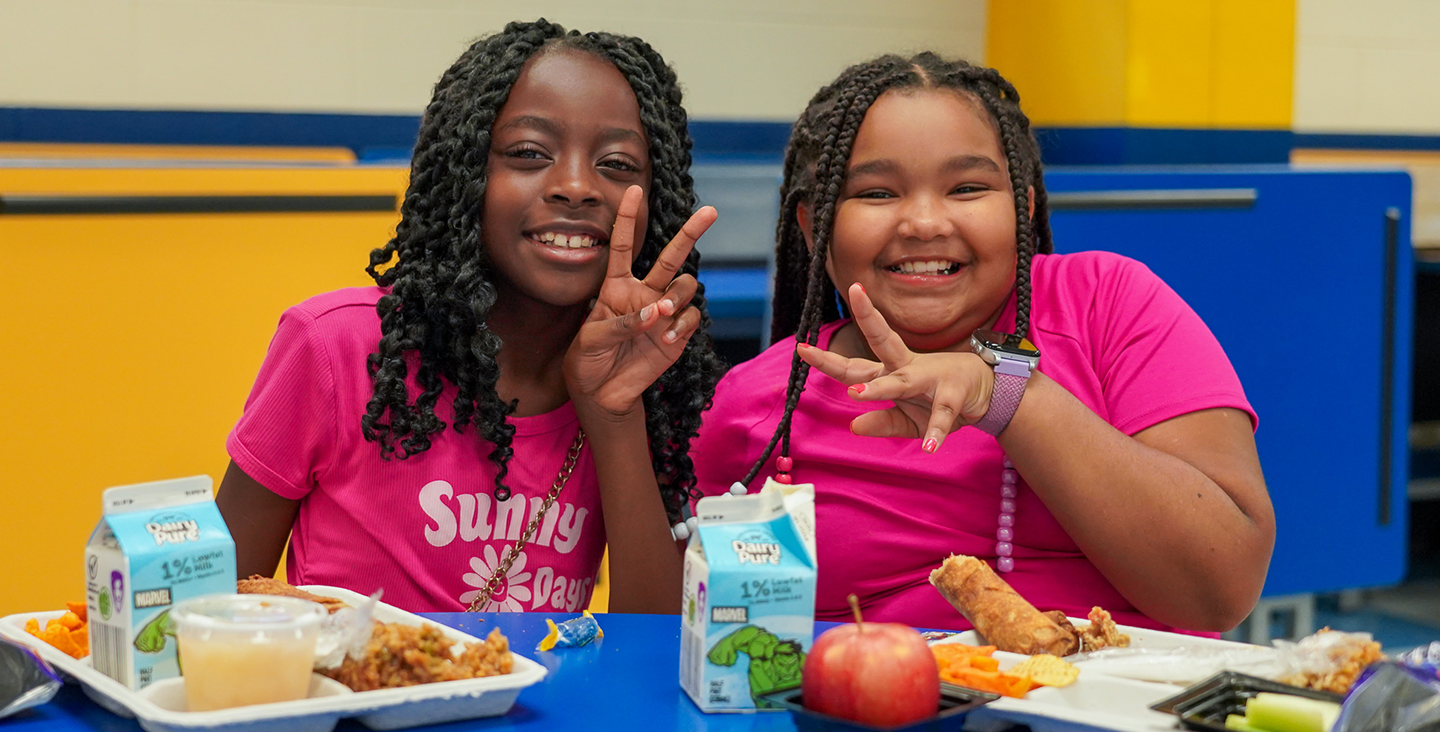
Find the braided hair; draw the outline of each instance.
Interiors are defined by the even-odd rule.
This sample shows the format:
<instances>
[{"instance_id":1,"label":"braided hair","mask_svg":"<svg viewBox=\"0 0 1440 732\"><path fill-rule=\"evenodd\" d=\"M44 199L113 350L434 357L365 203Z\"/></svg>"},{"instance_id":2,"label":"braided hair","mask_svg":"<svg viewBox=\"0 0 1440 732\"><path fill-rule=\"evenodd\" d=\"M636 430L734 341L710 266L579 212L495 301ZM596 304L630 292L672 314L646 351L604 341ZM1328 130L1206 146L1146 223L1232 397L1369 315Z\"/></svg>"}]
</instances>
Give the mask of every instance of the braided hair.
<instances>
[{"instance_id":1,"label":"braided hair","mask_svg":"<svg viewBox=\"0 0 1440 732\"><path fill-rule=\"evenodd\" d=\"M1038 144L1020 107L1018 91L996 71L924 52L909 58L889 54L848 68L834 82L818 91L793 127L784 160L780 218L777 226L776 273L773 285L771 342L793 335L800 341L816 346L822 325L840 317L836 290L826 271L835 215L857 132L872 103L889 90L951 89L979 102L997 128L1006 159L1015 203L1017 250L1017 334L1028 333L1031 299L1030 271L1033 254L1053 252L1053 247ZM779 444L782 455L789 455L790 425L810 368L797 354L793 355L783 415L771 440L742 482L749 485ZM813 249L808 246L797 217L801 204L812 210ZM1034 217L1029 212L1031 188L1034 192Z\"/></svg>"},{"instance_id":2,"label":"braided hair","mask_svg":"<svg viewBox=\"0 0 1440 732\"><path fill-rule=\"evenodd\" d=\"M481 227L492 127L527 61L562 48L588 53L615 65L638 98L641 123L648 138L652 177L648 201L648 227L634 254L633 271L643 278L667 242L680 231L697 203L689 170L692 145L675 73L655 50L638 38L601 33L581 34L543 20L510 23L502 32L474 42L440 78L424 115L412 160L411 177L394 238L370 254L367 271L379 286L390 289L377 302L382 338L366 363L374 388L361 421L364 438L378 443L382 457L404 459L430 449L432 437L447 427L434 410L447 382L458 388L453 403L453 430L462 434L471 423L492 447L488 457L497 467L493 491L499 501L511 495L505 482L515 429L507 420L518 403L501 401L496 389L501 338L485 325L497 298L494 270L485 249ZM701 314L700 324L676 363L642 394L651 458L667 511L674 517L696 491L689 447L722 369L712 349L703 285L691 301ZM412 365L420 392L411 403L406 380ZM692 251L681 271L695 276L700 253Z\"/></svg>"}]
</instances>

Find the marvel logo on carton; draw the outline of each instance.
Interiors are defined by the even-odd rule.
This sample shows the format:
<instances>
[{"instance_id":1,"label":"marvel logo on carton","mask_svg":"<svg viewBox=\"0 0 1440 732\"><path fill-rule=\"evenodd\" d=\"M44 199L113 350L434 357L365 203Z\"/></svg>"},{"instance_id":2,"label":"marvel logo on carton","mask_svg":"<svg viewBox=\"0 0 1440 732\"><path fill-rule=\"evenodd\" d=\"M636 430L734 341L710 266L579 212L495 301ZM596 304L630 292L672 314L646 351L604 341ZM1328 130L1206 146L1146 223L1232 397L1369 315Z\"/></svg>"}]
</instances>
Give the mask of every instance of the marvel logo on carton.
<instances>
[{"instance_id":1,"label":"marvel logo on carton","mask_svg":"<svg viewBox=\"0 0 1440 732\"><path fill-rule=\"evenodd\" d=\"M812 645L816 566L814 551L813 486L789 486L769 481L759 493L740 497L726 495L702 499L697 505L698 525L686 550L684 569L683 622L680 669L681 686L702 711L748 711L767 706L761 697L772 692L798 687L806 649Z\"/></svg>"},{"instance_id":2,"label":"marvel logo on carton","mask_svg":"<svg viewBox=\"0 0 1440 732\"><path fill-rule=\"evenodd\" d=\"M110 488L103 495L103 516L90 537L86 552L87 599L93 664L97 670L138 691L153 682L180 675L173 627L169 622L169 610L175 603L195 596L236 591L236 569L233 541L213 501L212 482L208 475Z\"/></svg>"}]
</instances>

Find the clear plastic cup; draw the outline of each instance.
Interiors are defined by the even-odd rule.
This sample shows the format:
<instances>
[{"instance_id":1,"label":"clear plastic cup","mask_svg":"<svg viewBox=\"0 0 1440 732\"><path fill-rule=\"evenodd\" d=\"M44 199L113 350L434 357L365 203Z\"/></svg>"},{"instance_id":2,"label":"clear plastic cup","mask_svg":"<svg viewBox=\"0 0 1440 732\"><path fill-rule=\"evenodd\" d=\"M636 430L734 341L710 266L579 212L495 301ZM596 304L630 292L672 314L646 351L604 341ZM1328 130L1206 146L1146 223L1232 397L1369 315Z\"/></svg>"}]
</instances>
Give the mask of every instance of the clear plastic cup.
<instances>
[{"instance_id":1,"label":"clear plastic cup","mask_svg":"<svg viewBox=\"0 0 1440 732\"><path fill-rule=\"evenodd\" d=\"M297 700L307 697L315 656L316 644L327 611L320 603L294 598L263 595L207 595L180 603L170 613L176 628L188 711L204 711L256 704Z\"/></svg>"}]
</instances>

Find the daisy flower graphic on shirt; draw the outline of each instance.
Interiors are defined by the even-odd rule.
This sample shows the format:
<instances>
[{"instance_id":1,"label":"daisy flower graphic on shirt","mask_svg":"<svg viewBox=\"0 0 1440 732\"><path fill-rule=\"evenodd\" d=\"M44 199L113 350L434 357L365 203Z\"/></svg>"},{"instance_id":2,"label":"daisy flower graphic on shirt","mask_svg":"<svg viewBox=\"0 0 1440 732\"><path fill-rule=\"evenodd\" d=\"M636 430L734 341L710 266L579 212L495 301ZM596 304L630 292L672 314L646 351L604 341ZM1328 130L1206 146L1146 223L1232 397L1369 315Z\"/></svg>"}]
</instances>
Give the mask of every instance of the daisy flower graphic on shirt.
<instances>
[{"instance_id":1,"label":"daisy flower graphic on shirt","mask_svg":"<svg viewBox=\"0 0 1440 732\"><path fill-rule=\"evenodd\" d=\"M531 599L531 589L522 585L531 579L533 573L525 571L527 555L522 551L516 557L507 574L500 583L486 605L479 610L486 612L521 612L524 603ZM476 588L461 595L459 599L462 604L468 606L478 596L490 577L494 575L500 566L500 558L493 546L486 545L483 550L483 557L471 557L470 566L473 571L465 573L462 578L468 586Z\"/></svg>"}]
</instances>

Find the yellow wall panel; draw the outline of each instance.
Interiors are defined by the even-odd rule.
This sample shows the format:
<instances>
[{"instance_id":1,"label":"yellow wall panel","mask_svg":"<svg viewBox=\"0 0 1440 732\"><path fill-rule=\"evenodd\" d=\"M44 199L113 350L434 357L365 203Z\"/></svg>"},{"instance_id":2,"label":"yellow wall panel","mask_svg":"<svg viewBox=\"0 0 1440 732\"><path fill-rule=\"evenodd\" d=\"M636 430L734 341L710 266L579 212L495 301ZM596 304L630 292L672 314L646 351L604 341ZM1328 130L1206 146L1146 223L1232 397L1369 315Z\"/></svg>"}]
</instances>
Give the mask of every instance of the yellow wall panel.
<instances>
[{"instance_id":1,"label":"yellow wall panel","mask_svg":"<svg viewBox=\"0 0 1440 732\"><path fill-rule=\"evenodd\" d=\"M0 489L5 497L0 526L0 614L59 607L64 600L83 598L82 547L100 512L100 491L114 485L204 473L218 481L228 463L223 441L239 415L282 309L322 291L370 282L363 271L368 251L389 239L399 215L395 213L53 216L0 215L0 238L8 267L6 310L0 335L6 355L0 368L0 383L7 384L6 419L0 422L0 437L7 446L0 464ZM0 194L35 193L139 194L144 193L403 193L407 175L404 169L356 167L327 169L0 169Z\"/></svg>"},{"instance_id":2,"label":"yellow wall panel","mask_svg":"<svg viewBox=\"0 0 1440 732\"><path fill-rule=\"evenodd\" d=\"M342 147L279 147L233 146L146 145L109 144L0 142L0 158L23 159L148 160L227 161L243 161L258 165L268 162L349 164L357 162L353 150Z\"/></svg>"},{"instance_id":3,"label":"yellow wall panel","mask_svg":"<svg viewBox=\"0 0 1440 732\"><path fill-rule=\"evenodd\" d=\"M1112 126L1186 128L1287 128L1292 117L1296 0L993 0L989 7L987 63L997 68L1020 89L1024 107L1034 123L1053 126Z\"/></svg>"},{"instance_id":4,"label":"yellow wall panel","mask_svg":"<svg viewBox=\"0 0 1440 732\"><path fill-rule=\"evenodd\" d=\"M263 166L224 168L176 166L158 162L147 166L138 163L133 167L74 167L59 164L45 167L0 167L0 195L21 193L120 194L306 194L393 193L401 196L408 181L408 169L388 166L327 166L321 167Z\"/></svg>"},{"instance_id":5,"label":"yellow wall panel","mask_svg":"<svg viewBox=\"0 0 1440 732\"><path fill-rule=\"evenodd\" d=\"M989 10L986 63L998 70L1020 90L1022 105L1033 123L1045 125L1113 126L1123 123L1125 107L1126 0L992 0Z\"/></svg>"},{"instance_id":6,"label":"yellow wall panel","mask_svg":"<svg viewBox=\"0 0 1440 732\"><path fill-rule=\"evenodd\" d=\"M1215 0L1216 28L1214 62L1212 123L1218 128L1260 128L1287 129L1291 126L1294 94L1295 29L1296 8L1294 0Z\"/></svg>"},{"instance_id":7,"label":"yellow wall panel","mask_svg":"<svg viewBox=\"0 0 1440 732\"><path fill-rule=\"evenodd\" d=\"M1125 122L1130 126L1173 127L1206 127L1210 118L1211 103L1213 4L1210 0L1128 0Z\"/></svg>"}]
</instances>

